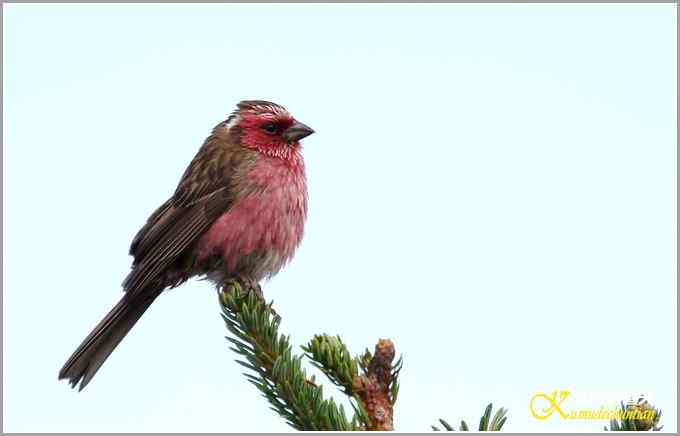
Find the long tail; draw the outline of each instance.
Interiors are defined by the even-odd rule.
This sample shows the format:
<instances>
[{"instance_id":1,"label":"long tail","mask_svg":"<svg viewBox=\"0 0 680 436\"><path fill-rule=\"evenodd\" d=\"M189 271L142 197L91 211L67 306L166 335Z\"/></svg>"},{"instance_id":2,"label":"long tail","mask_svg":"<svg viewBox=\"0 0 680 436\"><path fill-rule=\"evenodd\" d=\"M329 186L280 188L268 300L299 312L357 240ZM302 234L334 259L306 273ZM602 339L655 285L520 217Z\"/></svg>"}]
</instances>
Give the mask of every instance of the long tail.
<instances>
[{"instance_id":1,"label":"long tail","mask_svg":"<svg viewBox=\"0 0 680 436\"><path fill-rule=\"evenodd\" d=\"M127 293L113 308L85 339L75 351L59 372L59 379L68 379L73 388L80 382L79 391L86 387L107 358L153 302L161 292L151 292L149 293L142 293L130 299Z\"/></svg>"}]
</instances>

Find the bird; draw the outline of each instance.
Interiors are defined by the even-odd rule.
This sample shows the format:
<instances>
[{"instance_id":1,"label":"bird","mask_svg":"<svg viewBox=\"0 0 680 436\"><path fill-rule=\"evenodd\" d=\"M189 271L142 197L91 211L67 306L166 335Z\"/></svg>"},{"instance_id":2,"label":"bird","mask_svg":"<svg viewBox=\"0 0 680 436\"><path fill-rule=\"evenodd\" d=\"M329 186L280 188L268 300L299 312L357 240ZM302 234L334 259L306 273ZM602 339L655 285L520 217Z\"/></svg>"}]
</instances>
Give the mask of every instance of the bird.
<instances>
[{"instance_id":1,"label":"bird","mask_svg":"<svg viewBox=\"0 0 680 436\"><path fill-rule=\"evenodd\" d=\"M162 292L180 285L193 277L207 279L219 288L234 278L259 287L259 282L274 275L291 260L302 239L308 207L307 184L300 140L314 133L314 129L296 120L282 105L262 100L245 100L240 102L226 120L216 125L186 169L171 197L154 211L132 240L129 253L133 258L131 270L122 283L124 293L119 301L75 350L59 372L58 379L67 379L72 388L84 389L120 342Z\"/></svg>"}]
</instances>

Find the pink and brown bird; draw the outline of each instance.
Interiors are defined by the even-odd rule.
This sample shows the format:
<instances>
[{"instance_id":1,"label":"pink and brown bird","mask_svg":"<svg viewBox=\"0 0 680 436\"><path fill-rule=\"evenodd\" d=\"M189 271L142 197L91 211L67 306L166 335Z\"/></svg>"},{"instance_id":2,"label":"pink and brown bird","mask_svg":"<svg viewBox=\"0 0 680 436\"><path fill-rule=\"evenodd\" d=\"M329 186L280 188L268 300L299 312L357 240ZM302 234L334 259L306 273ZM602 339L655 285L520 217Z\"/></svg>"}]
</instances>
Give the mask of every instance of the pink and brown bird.
<instances>
[{"instance_id":1,"label":"pink and brown bird","mask_svg":"<svg viewBox=\"0 0 680 436\"><path fill-rule=\"evenodd\" d=\"M277 273L292 257L301 240L307 211L307 197L305 169L299 141L315 131L299 122L282 106L266 101L241 101L229 118L215 127L185 171L173 195L153 212L132 241L130 253L134 258L131 271L123 283L124 294L121 299L78 347L59 372L59 379L68 379L71 385L81 390L89 383L106 359L154 301L166 289L176 287L192 277L205 276L219 287L232 279L244 280L253 285Z\"/></svg>"}]
</instances>

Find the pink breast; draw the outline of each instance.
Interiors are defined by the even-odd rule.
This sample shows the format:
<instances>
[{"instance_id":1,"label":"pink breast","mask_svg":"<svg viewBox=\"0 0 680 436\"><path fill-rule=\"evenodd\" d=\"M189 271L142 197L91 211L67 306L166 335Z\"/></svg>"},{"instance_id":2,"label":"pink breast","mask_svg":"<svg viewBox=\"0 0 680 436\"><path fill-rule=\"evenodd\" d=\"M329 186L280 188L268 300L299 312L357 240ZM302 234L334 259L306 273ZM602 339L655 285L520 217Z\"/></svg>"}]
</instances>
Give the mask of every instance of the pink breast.
<instances>
[{"instance_id":1,"label":"pink breast","mask_svg":"<svg viewBox=\"0 0 680 436\"><path fill-rule=\"evenodd\" d=\"M268 159L255 166L250 176L250 182L262 187L262 191L238 198L226 213L219 217L199 242L199 261L213 254L221 254L227 270L231 273L238 273L235 269L241 258L251 254L272 255L279 261L268 268L277 270L292 257L302 238L307 208L307 200L304 167L294 168Z\"/></svg>"}]
</instances>

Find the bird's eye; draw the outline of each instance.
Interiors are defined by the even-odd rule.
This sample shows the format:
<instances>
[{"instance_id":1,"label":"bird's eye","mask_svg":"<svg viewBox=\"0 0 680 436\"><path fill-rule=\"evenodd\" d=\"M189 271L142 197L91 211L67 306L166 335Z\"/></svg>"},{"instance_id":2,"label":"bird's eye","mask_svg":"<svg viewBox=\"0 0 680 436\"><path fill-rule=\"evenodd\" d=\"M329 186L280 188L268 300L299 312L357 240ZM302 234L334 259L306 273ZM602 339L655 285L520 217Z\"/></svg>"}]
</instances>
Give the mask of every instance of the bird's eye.
<instances>
[{"instance_id":1,"label":"bird's eye","mask_svg":"<svg viewBox=\"0 0 680 436\"><path fill-rule=\"evenodd\" d=\"M267 123L262 126L262 129L266 131L267 133L272 134L276 133L277 129L278 131L278 126L274 123Z\"/></svg>"}]
</instances>

